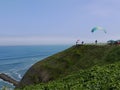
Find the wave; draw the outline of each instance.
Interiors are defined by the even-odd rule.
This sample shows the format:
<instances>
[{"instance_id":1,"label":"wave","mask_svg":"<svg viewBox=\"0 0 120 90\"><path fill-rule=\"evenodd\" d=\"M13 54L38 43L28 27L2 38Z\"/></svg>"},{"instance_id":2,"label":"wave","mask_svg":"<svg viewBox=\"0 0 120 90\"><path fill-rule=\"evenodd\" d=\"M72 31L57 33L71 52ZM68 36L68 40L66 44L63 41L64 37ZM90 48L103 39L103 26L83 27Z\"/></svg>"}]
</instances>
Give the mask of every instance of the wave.
<instances>
[{"instance_id":1,"label":"wave","mask_svg":"<svg viewBox=\"0 0 120 90\"><path fill-rule=\"evenodd\" d=\"M14 71L12 72L8 72L10 73L6 75L8 75L15 79L15 80L20 81L21 80L23 76L22 73L17 72L19 71Z\"/></svg>"},{"instance_id":2,"label":"wave","mask_svg":"<svg viewBox=\"0 0 120 90\"><path fill-rule=\"evenodd\" d=\"M9 76L13 78L18 81L20 81L25 73L26 71L27 70L21 71L14 70L14 71L5 72L1 72L4 73ZM2 78L1 80L0 78L0 82L3 82Z\"/></svg>"},{"instance_id":3,"label":"wave","mask_svg":"<svg viewBox=\"0 0 120 90\"><path fill-rule=\"evenodd\" d=\"M7 60L20 59L28 58L39 57L44 57L49 55L43 54L44 55L40 54L42 55L34 55L21 57L14 57L4 58L0 58L0 60Z\"/></svg>"},{"instance_id":4,"label":"wave","mask_svg":"<svg viewBox=\"0 0 120 90\"><path fill-rule=\"evenodd\" d=\"M23 77L24 73L29 69L29 67L33 65L33 62L29 62L25 61L27 62L21 62L6 64L0 65L0 72L5 73L8 75L12 76L19 80Z\"/></svg>"},{"instance_id":5,"label":"wave","mask_svg":"<svg viewBox=\"0 0 120 90\"><path fill-rule=\"evenodd\" d=\"M14 67L18 65L21 65L22 63L23 62L18 62L16 63L4 64L0 65L0 67L10 67L14 66Z\"/></svg>"}]
</instances>

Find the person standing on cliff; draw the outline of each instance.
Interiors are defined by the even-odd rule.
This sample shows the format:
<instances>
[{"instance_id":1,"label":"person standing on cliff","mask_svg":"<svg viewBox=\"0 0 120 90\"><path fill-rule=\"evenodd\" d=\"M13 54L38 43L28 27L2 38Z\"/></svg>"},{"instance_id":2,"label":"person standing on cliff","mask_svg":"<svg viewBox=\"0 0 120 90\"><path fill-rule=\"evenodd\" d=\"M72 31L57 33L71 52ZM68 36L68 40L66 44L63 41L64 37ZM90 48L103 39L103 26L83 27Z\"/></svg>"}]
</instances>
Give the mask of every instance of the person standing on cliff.
<instances>
[{"instance_id":1,"label":"person standing on cliff","mask_svg":"<svg viewBox=\"0 0 120 90\"><path fill-rule=\"evenodd\" d=\"M80 40L77 40L76 43L77 46Z\"/></svg>"},{"instance_id":2,"label":"person standing on cliff","mask_svg":"<svg viewBox=\"0 0 120 90\"><path fill-rule=\"evenodd\" d=\"M95 44L97 44L97 42L99 41L95 40Z\"/></svg>"},{"instance_id":3,"label":"person standing on cliff","mask_svg":"<svg viewBox=\"0 0 120 90\"><path fill-rule=\"evenodd\" d=\"M82 41L81 43L83 46L84 42L84 41Z\"/></svg>"}]
</instances>

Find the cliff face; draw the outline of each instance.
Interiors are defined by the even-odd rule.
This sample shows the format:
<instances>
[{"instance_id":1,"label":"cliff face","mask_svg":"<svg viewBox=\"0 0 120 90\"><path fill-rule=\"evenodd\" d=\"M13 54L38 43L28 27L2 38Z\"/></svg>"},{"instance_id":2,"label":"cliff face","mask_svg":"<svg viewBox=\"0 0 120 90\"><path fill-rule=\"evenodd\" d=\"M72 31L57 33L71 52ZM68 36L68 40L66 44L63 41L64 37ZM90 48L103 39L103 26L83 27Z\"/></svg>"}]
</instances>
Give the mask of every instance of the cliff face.
<instances>
[{"instance_id":1,"label":"cliff face","mask_svg":"<svg viewBox=\"0 0 120 90\"><path fill-rule=\"evenodd\" d=\"M26 73L16 88L21 88L27 85L37 84L43 82L45 83L49 81L57 79L61 77L63 77L73 72L76 72L82 69L86 69L91 67L95 65L103 65L107 64L112 63L119 60L120 51L120 47L119 46L115 46L101 45L102 46L96 45L77 45L79 46L74 46L56 54L47 58L43 59L43 60L38 62L31 67ZM118 57L119 58L114 58L114 57Z\"/></svg>"}]
</instances>

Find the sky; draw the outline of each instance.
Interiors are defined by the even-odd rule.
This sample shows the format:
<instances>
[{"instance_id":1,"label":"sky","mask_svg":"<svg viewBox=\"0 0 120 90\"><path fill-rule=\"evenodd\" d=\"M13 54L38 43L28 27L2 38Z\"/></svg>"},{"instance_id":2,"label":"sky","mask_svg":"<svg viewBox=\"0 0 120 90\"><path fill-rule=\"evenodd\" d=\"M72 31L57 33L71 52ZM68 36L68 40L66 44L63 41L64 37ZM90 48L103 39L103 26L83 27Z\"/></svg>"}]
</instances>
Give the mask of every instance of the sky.
<instances>
[{"instance_id":1,"label":"sky","mask_svg":"<svg viewBox=\"0 0 120 90\"><path fill-rule=\"evenodd\" d=\"M0 0L0 45L36 45L57 44L75 44L76 40L84 41L85 43L94 42L97 38L98 42L105 42L108 40L112 40L110 39L116 40L120 39L120 0ZM106 34L103 32L99 30L93 33L91 33L91 29L96 26L100 26L106 29L107 33Z\"/></svg>"}]
</instances>

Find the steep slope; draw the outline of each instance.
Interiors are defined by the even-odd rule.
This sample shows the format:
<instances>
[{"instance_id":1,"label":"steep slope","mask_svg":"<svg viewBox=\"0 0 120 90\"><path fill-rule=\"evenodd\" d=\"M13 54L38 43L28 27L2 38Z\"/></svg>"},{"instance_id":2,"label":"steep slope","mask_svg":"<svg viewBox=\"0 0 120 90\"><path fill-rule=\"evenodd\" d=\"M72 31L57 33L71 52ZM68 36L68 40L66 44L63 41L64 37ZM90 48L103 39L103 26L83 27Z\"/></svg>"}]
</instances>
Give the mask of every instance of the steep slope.
<instances>
[{"instance_id":1,"label":"steep slope","mask_svg":"<svg viewBox=\"0 0 120 90\"><path fill-rule=\"evenodd\" d=\"M77 45L79 46L74 46L66 50L49 57L42 60L32 66L26 73L22 79L18 86L19 88L23 87L27 85L37 84L42 82L46 82L57 79L61 77L63 77L70 74L70 73L79 71L80 70L90 68L95 65L103 65L115 62L119 60L120 51L120 47L118 46L99 45ZM116 57L118 58L115 58Z\"/></svg>"}]
</instances>

